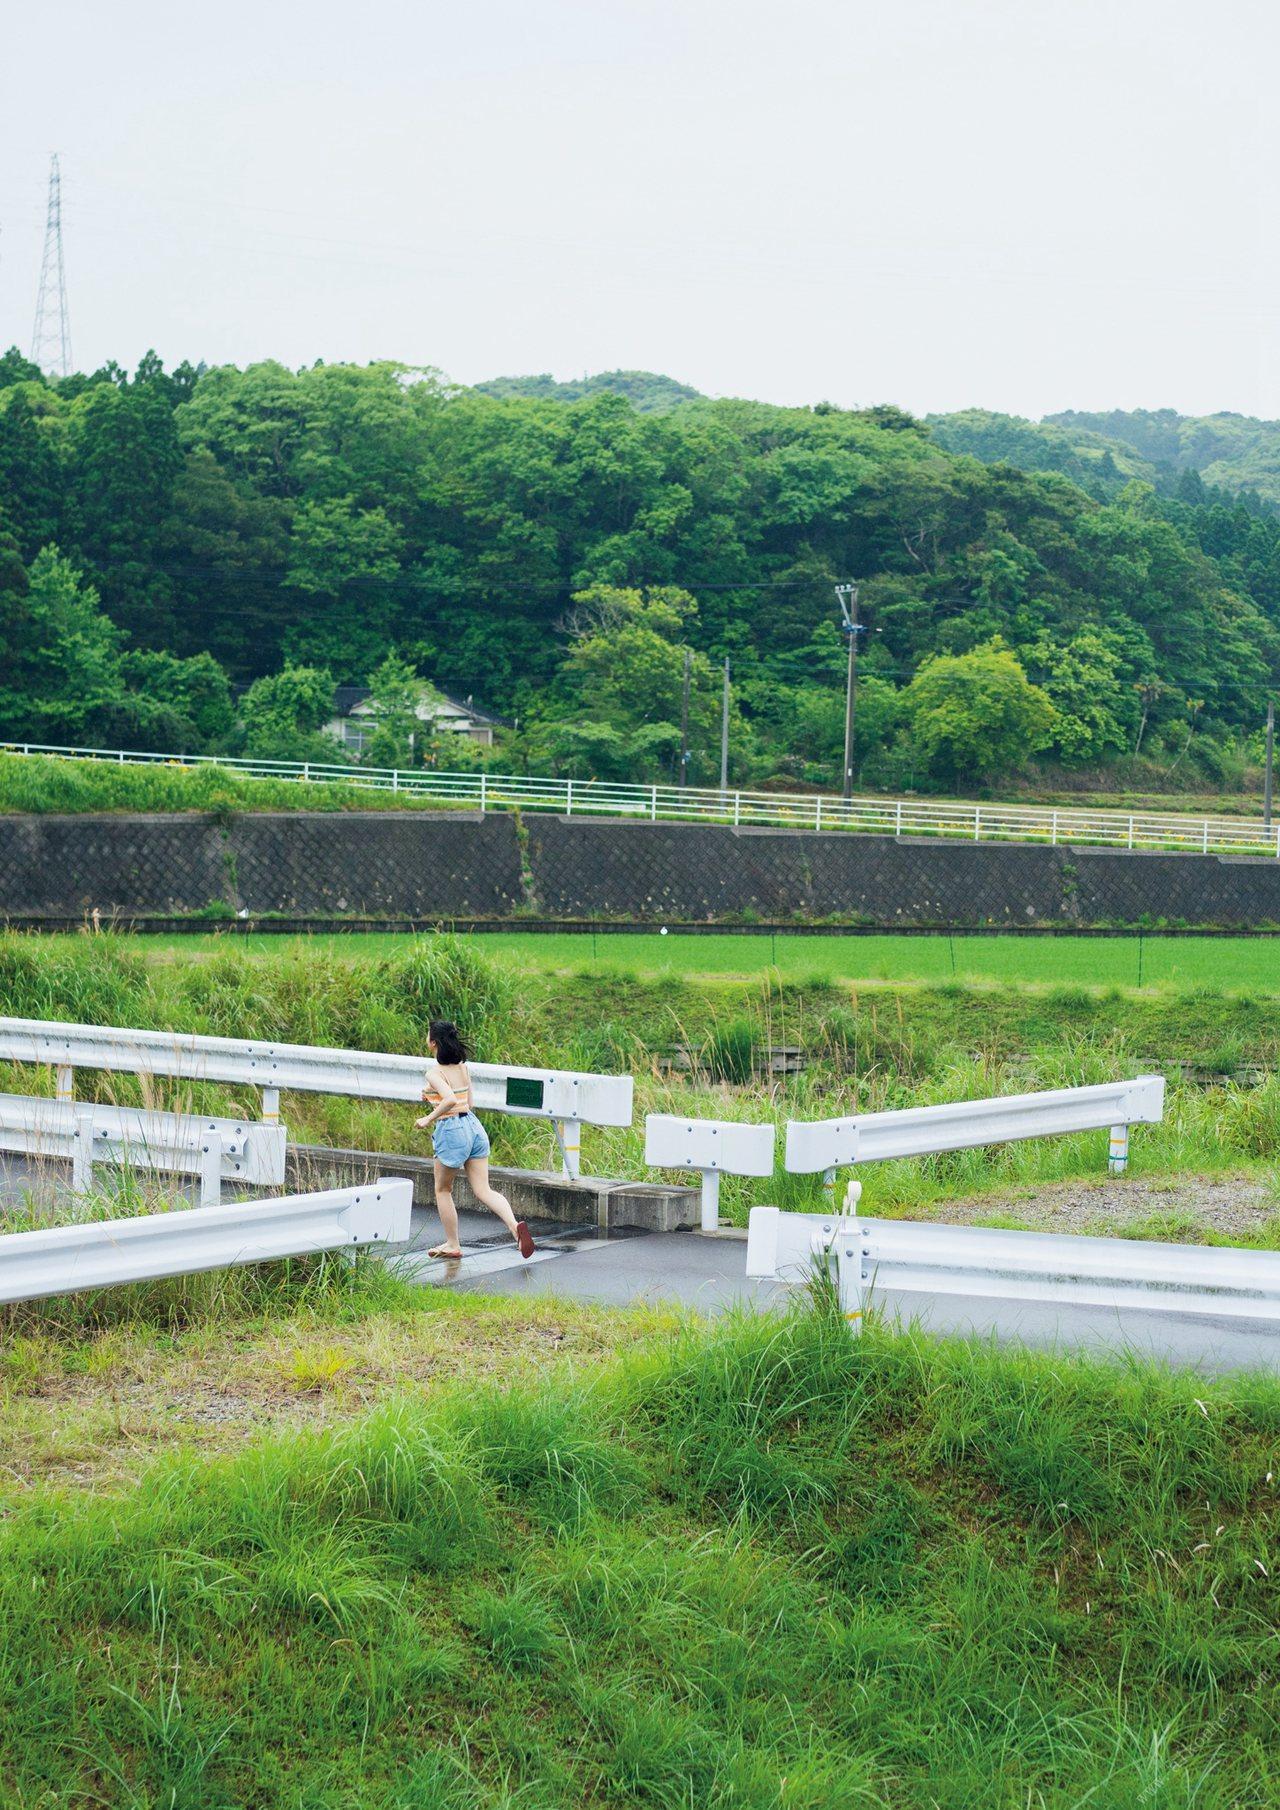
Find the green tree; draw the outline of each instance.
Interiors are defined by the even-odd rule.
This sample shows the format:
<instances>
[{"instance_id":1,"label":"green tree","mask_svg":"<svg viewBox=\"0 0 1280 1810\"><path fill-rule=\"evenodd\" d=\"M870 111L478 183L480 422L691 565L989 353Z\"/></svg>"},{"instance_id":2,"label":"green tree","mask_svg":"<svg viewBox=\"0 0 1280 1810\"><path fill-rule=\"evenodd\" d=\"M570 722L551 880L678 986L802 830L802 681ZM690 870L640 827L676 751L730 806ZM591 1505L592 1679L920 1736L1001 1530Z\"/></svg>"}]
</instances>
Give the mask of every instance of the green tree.
<instances>
[{"instance_id":1,"label":"green tree","mask_svg":"<svg viewBox=\"0 0 1280 1810\"><path fill-rule=\"evenodd\" d=\"M393 651L381 663L369 677L370 696L367 702L372 711L374 727L361 755L364 764L377 767L408 768L421 753L424 725L416 714L424 688L413 667Z\"/></svg>"},{"instance_id":2,"label":"green tree","mask_svg":"<svg viewBox=\"0 0 1280 1810\"><path fill-rule=\"evenodd\" d=\"M962 655L937 656L925 661L901 698L913 752L930 775L949 782L978 778L1019 765L1048 745L1055 731L1055 710L1046 692L1031 683L1012 650L996 641Z\"/></svg>"},{"instance_id":3,"label":"green tree","mask_svg":"<svg viewBox=\"0 0 1280 1810\"><path fill-rule=\"evenodd\" d=\"M1050 747L1067 764L1100 763L1131 746L1137 723L1136 695L1122 680L1123 660L1121 650L1107 632L1085 629L1063 644L1044 638L1028 651L1028 667L1055 707L1056 715Z\"/></svg>"},{"instance_id":4,"label":"green tree","mask_svg":"<svg viewBox=\"0 0 1280 1810\"><path fill-rule=\"evenodd\" d=\"M0 591L0 645L4 649L3 675L0 679L0 718L4 739L85 744L105 722L119 717L127 707L120 659L125 636L101 612L97 590L85 583L79 570L54 547L46 547L35 558L24 590L13 586Z\"/></svg>"},{"instance_id":5,"label":"green tree","mask_svg":"<svg viewBox=\"0 0 1280 1810\"><path fill-rule=\"evenodd\" d=\"M337 740L324 732L324 726L332 719L335 687L331 674L326 670L286 663L279 672L260 678L249 687L240 703L245 753L252 758L337 764L344 758Z\"/></svg>"}]
</instances>

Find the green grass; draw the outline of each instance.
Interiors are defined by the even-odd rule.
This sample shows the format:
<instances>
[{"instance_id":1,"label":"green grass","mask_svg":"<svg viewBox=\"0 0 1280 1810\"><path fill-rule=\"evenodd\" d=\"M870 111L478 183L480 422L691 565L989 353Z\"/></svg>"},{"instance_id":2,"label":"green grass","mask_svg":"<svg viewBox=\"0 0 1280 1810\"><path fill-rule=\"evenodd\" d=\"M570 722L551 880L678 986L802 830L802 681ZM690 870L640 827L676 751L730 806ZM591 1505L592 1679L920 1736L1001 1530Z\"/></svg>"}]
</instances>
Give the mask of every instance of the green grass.
<instances>
[{"instance_id":1,"label":"green grass","mask_svg":"<svg viewBox=\"0 0 1280 1810\"><path fill-rule=\"evenodd\" d=\"M839 981L813 971L744 979L730 974L640 973L537 963L546 939L529 939L529 952L487 938L208 940L174 943L108 935L0 937L0 1012L424 1054L429 1017L454 1016L471 1032L479 1058L632 1073L637 1076L636 1123L626 1130L587 1130L583 1160L592 1174L641 1176L643 1114L652 1110L774 1122L1114 1079L1178 1061L1280 1064L1280 1018L1262 989L1155 986L1138 991L1100 985L977 980ZM1166 1123L1133 1136L1135 1175L1272 1168L1280 1156L1280 1080L1256 1088L1171 1086ZM892 1212L945 1197L1102 1173L1102 1134L876 1167L867 1174L868 1204ZM285 1118L294 1140L376 1150L426 1150L408 1107L305 1093L284 1099ZM77 1084L85 1096L154 1104L237 1115L260 1110L255 1091L86 1075ZM534 1169L555 1166L553 1134L544 1123L492 1116L495 1160ZM732 1223L759 1199L816 1203L816 1181L778 1176L762 1184L726 1178L722 1207ZM798 1077L753 1074L767 1048L782 1043L802 1046L810 1066ZM9 1091L50 1091L50 1072L13 1069L0 1083ZM658 1061L675 1044L692 1052L692 1070L665 1075Z\"/></svg>"},{"instance_id":2,"label":"green grass","mask_svg":"<svg viewBox=\"0 0 1280 1810\"><path fill-rule=\"evenodd\" d=\"M1132 987L1174 986L1280 993L1280 937L1161 937L1157 935L1099 937L933 936L782 934L682 935L678 930L667 933L575 933L487 932L467 939L485 952L509 958L528 973L691 978L780 976L784 980L818 981L991 980L1047 986L1069 983ZM389 956L406 947L403 932L318 934L302 939L265 934L138 936L140 947L193 952L236 947L262 954L300 945L349 956Z\"/></svg>"},{"instance_id":3,"label":"green grass","mask_svg":"<svg viewBox=\"0 0 1280 1810\"><path fill-rule=\"evenodd\" d=\"M222 817L250 811L447 810L455 807L439 800L426 800L338 780L302 782L251 776L214 764L184 767L179 759L155 765L0 754L0 812L34 814L71 814L83 812L200 812ZM341 764L341 752L335 743L333 765Z\"/></svg>"},{"instance_id":4,"label":"green grass","mask_svg":"<svg viewBox=\"0 0 1280 1810\"><path fill-rule=\"evenodd\" d=\"M345 1427L266 1440L212 1463L178 1452L121 1490L85 1498L39 1491L0 1519L0 1798L9 1810L127 1806L145 1810L600 1810L829 1810L838 1805L1037 1810L1223 1809L1280 1802L1280 1722L1275 1663L1276 1492L1280 1384L1244 1377L1214 1384L1124 1364L1015 1355L870 1330L858 1341L822 1307L779 1323L747 1319L684 1334L614 1367L405 1395Z\"/></svg>"}]
</instances>

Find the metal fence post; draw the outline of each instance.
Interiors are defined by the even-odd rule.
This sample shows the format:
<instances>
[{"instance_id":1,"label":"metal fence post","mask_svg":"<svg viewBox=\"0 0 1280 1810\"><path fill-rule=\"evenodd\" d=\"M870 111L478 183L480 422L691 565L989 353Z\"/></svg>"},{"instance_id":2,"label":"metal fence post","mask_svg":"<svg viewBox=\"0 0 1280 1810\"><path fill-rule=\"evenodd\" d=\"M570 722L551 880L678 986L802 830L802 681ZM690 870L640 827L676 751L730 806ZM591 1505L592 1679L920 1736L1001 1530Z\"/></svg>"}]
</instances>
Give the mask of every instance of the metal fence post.
<instances>
[{"instance_id":1,"label":"metal fence post","mask_svg":"<svg viewBox=\"0 0 1280 1810\"><path fill-rule=\"evenodd\" d=\"M734 827L740 826L741 799L741 792L735 792L734 799Z\"/></svg>"},{"instance_id":2,"label":"metal fence post","mask_svg":"<svg viewBox=\"0 0 1280 1810\"><path fill-rule=\"evenodd\" d=\"M486 810L487 792L486 783L486 775L482 772L480 776L480 794L479 801L481 814L484 814Z\"/></svg>"},{"instance_id":3,"label":"metal fence post","mask_svg":"<svg viewBox=\"0 0 1280 1810\"><path fill-rule=\"evenodd\" d=\"M262 1123L275 1125L279 1123L279 1089L274 1087L264 1087L262 1094Z\"/></svg>"},{"instance_id":4,"label":"metal fence post","mask_svg":"<svg viewBox=\"0 0 1280 1810\"><path fill-rule=\"evenodd\" d=\"M93 1138L94 1116L91 1106L77 1109L75 1116L76 1126L72 1173L72 1190L75 1195L82 1196L90 1192L93 1184Z\"/></svg>"},{"instance_id":5,"label":"metal fence post","mask_svg":"<svg viewBox=\"0 0 1280 1810\"><path fill-rule=\"evenodd\" d=\"M1203 822L1203 833L1202 852L1207 854L1209 846L1209 823L1207 819Z\"/></svg>"},{"instance_id":6,"label":"metal fence post","mask_svg":"<svg viewBox=\"0 0 1280 1810\"><path fill-rule=\"evenodd\" d=\"M657 815L657 787L655 785L650 788L651 797L650 802L650 812L651 820L656 821Z\"/></svg>"},{"instance_id":7,"label":"metal fence post","mask_svg":"<svg viewBox=\"0 0 1280 1810\"><path fill-rule=\"evenodd\" d=\"M74 1098L75 1090L75 1080L74 1069L69 1065L59 1065L56 1070L55 1091L55 1098L60 1101L67 1101Z\"/></svg>"},{"instance_id":8,"label":"metal fence post","mask_svg":"<svg viewBox=\"0 0 1280 1810\"><path fill-rule=\"evenodd\" d=\"M900 838L902 831L902 800L896 802L895 825L895 836Z\"/></svg>"},{"instance_id":9,"label":"metal fence post","mask_svg":"<svg viewBox=\"0 0 1280 1810\"><path fill-rule=\"evenodd\" d=\"M571 778L566 783L566 814L571 816L573 805L573 782Z\"/></svg>"},{"instance_id":10,"label":"metal fence post","mask_svg":"<svg viewBox=\"0 0 1280 1810\"><path fill-rule=\"evenodd\" d=\"M980 840L980 806L975 806L974 819L974 840Z\"/></svg>"},{"instance_id":11,"label":"metal fence post","mask_svg":"<svg viewBox=\"0 0 1280 1810\"><path fill-rule=\"evenodd\" d=\"M554 1129L562 1160L562 1176L566 1179L577 1179L581 1172L580 1141L581 1137L581 1125L578 1120L555 1120Z\"/></svg>"},{"instance_id":12,"label":"metal fence post","mask_svg":"<svg viewBox=\"0 0 1280 1810\"><path fill-rule=\"evenodd\" d=\"M815 830L820 832L822 825L821 821L822 801L821 794L815 798Z\"/></svg>"},{"instance_id":13,"label":"metal fence post","mask_svg":"<svg viewBox=\"0 0 1280 1810\"><path fill-rule=\"evenodd\" d=\"M1131 852L1134 845L1134 819L1131 814L1128 821L1128 847Z\"/></svg>"},{"instance_id":14,"label":"metal fence post","mask_svg":"<svg viewBox=\"0 0 1280 1810\"><path fill-rule=\"evenodd\" d=\"M1129 1128L1127 1124L1112 1127L1110 1133L1108 1169L1111 1174L1123 1174L1127 1168L1129 1141Z\"/></svg>"},{"instance_id":15,"label":"metal fence post","mask_svg":"<svg viewBox=\"0 0 1280 1810\"><path fill-rule=\"evenodd\" d=\"M717 1231L719 1227L719 1198L720 1172L716 1170L702 1170L701 1175L701 1229L705 1232Z\"/></svg>"}]
</instances>

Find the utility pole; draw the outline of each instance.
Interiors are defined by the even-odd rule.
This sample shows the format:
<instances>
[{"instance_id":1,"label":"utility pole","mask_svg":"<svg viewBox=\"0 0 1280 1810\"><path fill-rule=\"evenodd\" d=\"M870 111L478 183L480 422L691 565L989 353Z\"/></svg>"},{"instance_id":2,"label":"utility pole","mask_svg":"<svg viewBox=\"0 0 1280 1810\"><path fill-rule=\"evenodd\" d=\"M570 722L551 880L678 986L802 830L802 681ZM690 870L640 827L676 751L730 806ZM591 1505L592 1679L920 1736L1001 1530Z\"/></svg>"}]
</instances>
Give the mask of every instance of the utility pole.
<instances>
[{"instance_id":1,"label":"utility pole","mask_svg":"<svg viewBox=\"0 0 1280 1810\"><path fill-rule=\"evenodd\" d=\"M681 721L681 746L679 776L679 786L684 787L687 783L687 772L689 756L688 737L691 667L691 649L685 648L684 659Z\"/></svg>"},{"instance_id":2,"label":"utility pole","mask_svg":"<svg viewBox=\"0 0 1280 1810\"><path fill-rule=\"evenodd\" d=\"M728 780L730 693L730 662L727 655L724 659L721 738L720 790L726 793Z\"/></svg>"},{"instance_id":3,"label":"utility pole","mask_svg":"<svg viewBox=\"0 0 1280 1810\"><path fill-rule=\"evenodd\" d=\"M51 162L48 196L46 230L31 352L32 361L53 375L64 377L70 376L73 367L62 241L59 155L54 152Z\"/></svg>"},{"instance_id":4,"label":"utility pole","mask_svg":"<svg viewBox=\"0 0 1280 1810\"><path fill-rule=\"evenodd\" d=\"M1264 799L1264 826L1270 829L1272 821L1274 749L1275 709L1274 698L1269 698L1267 708L1265 754Z\"/></svg>"},{"instance_id":5,"label":"utility pole","mask_svg":"<svg viewBox=\"0 0 1280 1810\"><path fill-rule=\"evenodd\" d=\"M861 626L858 621L858 583L846 582L834 585L841 612L843 629L848 639L848 653L844 749L843 798L847 804L852 798L854 737L857 687L857 644Z\"/></svg>"}]
</instances>

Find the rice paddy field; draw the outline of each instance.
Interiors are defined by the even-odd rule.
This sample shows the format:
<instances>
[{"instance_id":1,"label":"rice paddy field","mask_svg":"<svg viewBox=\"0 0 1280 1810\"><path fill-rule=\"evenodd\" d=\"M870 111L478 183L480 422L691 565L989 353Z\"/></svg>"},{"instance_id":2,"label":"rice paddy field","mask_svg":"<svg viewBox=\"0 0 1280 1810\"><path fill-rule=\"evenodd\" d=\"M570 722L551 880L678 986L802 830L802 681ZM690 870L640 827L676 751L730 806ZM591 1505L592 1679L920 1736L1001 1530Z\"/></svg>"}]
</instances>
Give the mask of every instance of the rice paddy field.
<instances>
[{"instance_id":1,"label":"rice paddy field","mask_svg":"<svg viewBox=\"0 0 1280 1810\"><path fill-rule=\"evenodd\" d=\"M594 971L606 975L759 977L772 972L785 979L830 981L991 980L1030 984L1081 983L1096 986L1204 988L1280 992L1280 936L1134 936L840 935L776 933L699 934L653 933L489 931L466 939L482 952L508 958L523 969L550 973ZM244 948L258 954L301 946L338 954L384 956L403 949L408 939L400 933L319 934L305 938L215 933L135 938L139 947L192 952Z\"/></svg>"}]
</instances>

